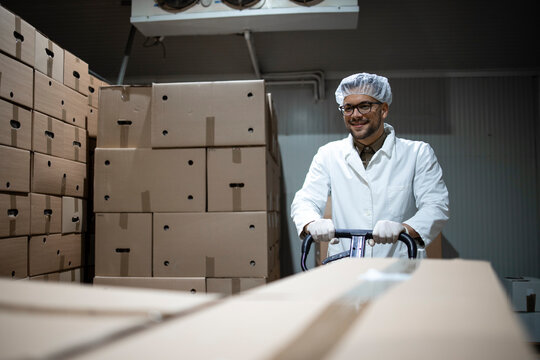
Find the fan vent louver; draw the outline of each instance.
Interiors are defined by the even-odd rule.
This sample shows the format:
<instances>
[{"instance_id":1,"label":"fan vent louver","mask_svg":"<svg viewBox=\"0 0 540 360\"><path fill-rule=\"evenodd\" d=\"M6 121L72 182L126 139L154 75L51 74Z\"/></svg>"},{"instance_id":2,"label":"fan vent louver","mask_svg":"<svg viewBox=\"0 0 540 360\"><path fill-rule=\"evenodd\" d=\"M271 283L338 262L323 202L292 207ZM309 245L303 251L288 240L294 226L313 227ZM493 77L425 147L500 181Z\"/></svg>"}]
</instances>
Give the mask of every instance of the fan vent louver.
<instances>
[{"instance_id":1,"label":"fan vent louver","mask_svg":"<svg viewBox=\"0 0 540 360\"><path fill-rule=\"evenodd\" d=\"M245 9L253 6L259 2L259 0L222 0L223 3L233 8L238 9Z\"/></svg>"},{"instance_id":2,"label":"fan vent louver","mask_svg":"<svg viewBox=\"0 0 540 360\"><path fill-rule=\"evenodd\" d=\"M324 0L290 0L294 3L299 5L308 6L312 6L320 3Z\"/></svg>"},{"instance_id":3,"label":"fan vent louver","mask_svg":"<svg viewBox=\"0 0 540 360\"><path fill-rule=\"evenodd\" d=\"M195 4L198 0L157 0L157 3L159 7L165 10L182 10L190 7Z\"/></svg>"}]
</instances>

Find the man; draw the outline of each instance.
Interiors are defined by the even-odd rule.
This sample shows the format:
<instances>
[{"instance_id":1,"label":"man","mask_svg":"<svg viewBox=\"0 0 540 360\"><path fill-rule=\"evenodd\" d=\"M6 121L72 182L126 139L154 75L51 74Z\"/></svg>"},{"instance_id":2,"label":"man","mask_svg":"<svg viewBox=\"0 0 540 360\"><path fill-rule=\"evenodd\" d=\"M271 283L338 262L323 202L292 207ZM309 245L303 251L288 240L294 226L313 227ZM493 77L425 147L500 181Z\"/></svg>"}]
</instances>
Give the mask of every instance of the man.
<instances>
[{"instance_id":1,"label":"man","mask_svg":"<svg viewBox=\"0 0 540 360\"><path fill-rule=\"evenodd\" d=\"M449 216L448 192L442 177L442 172L433 150L427 143L397 138L391 125L383 123L388 115L392 99L391 89L387 78L372 74L362 73L352 75L342 80L335 93L346 126L350 133L349 137L323 145L314 157L302 188L296 194L291 207L291 215L301 239L309 232L315 241L330 241L328 256L349 250L350 239L334 240L335 228L354 229L373 229L373 238L365 253L365 257L407 257L407 247L401 242L396 242L400 233L405 232L414 238L421 237L427 245L440 233ZM321 219L329 195L332 200L332 219Z\"/></svg>"}]
</instances>

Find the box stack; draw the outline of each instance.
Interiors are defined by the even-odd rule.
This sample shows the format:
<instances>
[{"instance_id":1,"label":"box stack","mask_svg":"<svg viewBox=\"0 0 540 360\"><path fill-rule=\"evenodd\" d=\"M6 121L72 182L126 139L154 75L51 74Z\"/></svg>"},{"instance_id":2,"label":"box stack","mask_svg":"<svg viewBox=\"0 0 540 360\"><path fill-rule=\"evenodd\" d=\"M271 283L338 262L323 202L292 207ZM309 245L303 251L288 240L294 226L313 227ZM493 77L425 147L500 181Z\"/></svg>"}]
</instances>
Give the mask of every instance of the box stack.
<instances>
[{"instance_id":1,"label":"box stack","mask_svg":"<svg viewBox=\"0 0 540 360\"><path fill-rule=\"evenodd\" d=\"M86 124L88 111L89 83L88 65L50 40L25 21L0 6L0 97L0 169L0 275L15 278L35 278L80 281L83 253L87 188L87 137Z\"/></svg>"},{"instance_id":2,"label":"box stack","mask_svg":"<svg viewBox=\"0 0 540 360\"><path fill-rule=\"evenodd\" d=\"M94 207L96 214L96 276L93 283L215 292L230 294L279 278L279 197L280 169L276 125L271 96L265 93L264 80L159 84L149 86L114 86L101 88L95 170Z\"/></svg>"}]
</instances>

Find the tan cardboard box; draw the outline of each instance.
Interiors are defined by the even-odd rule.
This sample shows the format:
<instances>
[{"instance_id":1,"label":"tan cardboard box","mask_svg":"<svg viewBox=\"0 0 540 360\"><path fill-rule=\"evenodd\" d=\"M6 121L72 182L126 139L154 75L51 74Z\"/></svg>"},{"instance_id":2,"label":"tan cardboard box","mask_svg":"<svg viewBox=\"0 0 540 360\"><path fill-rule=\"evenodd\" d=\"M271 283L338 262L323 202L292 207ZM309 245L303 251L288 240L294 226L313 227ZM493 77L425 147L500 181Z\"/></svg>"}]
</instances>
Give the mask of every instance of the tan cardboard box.
<instances>
[{"instance_id":1,"label":"tan cardboard box","mask_svg":"<svg viewBox=\"0 0 540 360\"><path fill-rule=\"evenodd\" d=\"M151 358L158 351L172 358L226 359L354 359L361 356L370 359L536 359L535 354L526 343L526 335L515 314L511 310L497 277L488 262L454 260L450 261L435 260L415 261L392 259L366 259L341 260L246 292L196 314L172 321L133 337L93 350L78 359Z\"/></svg>"},{"instance_id":2,"label":"tan cardboard box","mask_svg":"<svg viewBox=\"0 0 540 360\"><path fill-rule=\"evenodd\" d=\"M29 275L31 276L64 270L72 268L76 268L81 266L82 242L81 234L69 234L65 235L59 234L51 234L49 235L40 235L30 237L29 246Z\"/></svg>"},{"instance_id":3,"label":"tan cardboard box","mask_svg":"<svg viewBox=\"0 0 540 360\"><path fill-rule=\"evenodd\" d=\"M63 84L64 69L64 50L37 30L35 33L35 61L34 68L49 77Z\"/></svg>"},{"instance_id":4,"label":"tan cardboard box","mask_svg":"<svg viewBox=\"0 0 540 360\"><path fill-rule=\"evenodd\" d=\"M86 197L87 187L87 177L86 164L69 160L42 154L34 153L32 164L32 192L54 195L64 195L78 197Z\"/></svg>"},{"instance_id":5,"label":"tan cardboard box","mask_svg":"<svg viewBox=\"0 0 540 360\"><path fill-rule=\"evenodd\" d=\"M56 282L73 283L81 283L81 268L77 268L75 269L71 269L66 271L56 272L41 275L33 276L28 279L32 280L36 280Z\"/></svg>"},{"instance_id":6,"label":"tan cardboard box","mask_svg":"<svg viewBox=\"0 0 540 360\"><path fill-rule=\"evenodd\" d=\"M110 340L118 340L119 335L133 334L160 324L165 319L176 318L204 310L217 301L218 296L214 295L185 293L168 291L121 288L35 281L14 281L7 279L0 279L0 301L3 305L0 311L3 329L8 329L0 340L0 359L11 359L53 358L67 353L71 359L79 354L79 350L86 351Z\"/></svg>"},{"instance_id":7,"label":"tan cardboard box","mask_svg":"<svg viewBox=\"0 0 540 360\"><path fill-rule=\"evenodd\" d=\"M31 150L32 134L32 117L31 112L23 108L0 99L0 144L28 150Z\"/></svg>"},{"instance_id":8,"label":"tan cardboard box","mask_svg":"<svg viewBox=\"0 0 540 360\"><path fill-rule=\"evenodd\" d=\"M31 235L58 233L62 232L62 197L34 193L30 193L31 216L30 227L30 233Z\"/></svg>"},{"instance_id":9,"label":"tan cardboard box","mask_svg":"<svg viewBox=\"0 0 540 360\"><path fill-rule=\"evenodd\" d=\"M35 62L35 28L19 17L4 8L0 6L0 49L11 56L33 67Z\"/></svg>"},{"instance_id":10,"label":"tan cardboard box","mask_svg":"<svg viewBox=\"0 0 540 360\"><path fill-rule=\"evenodd\" d=\"M19 195L12 194L0 193L0 237L10 237L30 234L30 197L26 194L17 194Z\"/></svg>"},{"instance_id":11,"label":"tan cardboard box","mask_svg":"<svg viewBox=\"0 0 540 360\"><path fill-rule=\"evenodd\" d=\"M94 212L101 212L200 212L205 211L206 199L206 149L104 149L96 148L95 153Z\"/></svg>"},{"instance_id":12,"label":"tan cardboard box","mask_svg":"<svg viewBox=\"0 0 540 360\"><path fill-rule=\"evenodd\" d=\"M122 277L100 276L96 276L94 279L94 285L107 286L119 286L139 288L180 291L189 292L193 294L206 292L206 287L205 278L201 277L161 277Z\"/></svg>"},{"instance_id":13,"label":"tan cardboard box","mask_svg":"<svg viewBox=\"0 0 540 360\"><path fill-rule=\"evenodd\" d=\"M97 146L99 148L151 148L150 138L151 126L151 106L152 88L148 86L109 86L100 88Z\"/></svg>"},{"instance_id":14,"label":"tan cardboard box","mask_svg":"<svg viewBox=\"0 0 540 360\"><path fill-rule=\"evenodd\" d=\"M86 231L86 201L80 198L78 198L63 196L62 199L62 234L73 233L80 233Z\"/></svg>"},{"instance_id":15,"label":"tan cardboard box","mask_svg":"<svg viewBox=\"0 0 540 360\"><path fill-rule=\"evenodd\" d=\"M89 68L88 64L68 51L64 49L64 69L63 84L73 89L86 96L90 95L89 94L89 89L90 81Z\"/></svg>"},{"instance_id":16,"label":"tan cardboard box","mask_svg":"<svg viewBox=\"0 0 540 360\"><path fill-rule=\"evenodd\" d=\"M174 147L236 146L241 145L265 145L267 137L266 131L265 88L263 80L211 82L186 83L153 84L152 109L152 148Z\"/></svg>"},{"instance_id":17,"label":"tan cardboard box","mask_svg":"<svg viewBox=\"0 0 540 360\"><path fill-rule=\"evenodd\" d=\"M270 93L266 93L267 99L266 109L268 113L267 115L268 119L267 124L267 146L271 155L279 166L280 164L279 146L278 141L278 122L273 100L272 101L272 96Z\"/></svg>"},{"instance_id":18,"label":"tan cardboard box","mask_svg":"<svg viewBox=\"0 0 540 360\"><path fill-rule=\"evenodd\" d=\"M17 237L0 239L0 277L8 277L14 279L21 279L27 277L28 253L28 237L25 236L21 237Z\"/></svg>"},{"instance_id":19,"label":"tan cardboard box","mask_svg":"<svg viewBox=\"0 0 540 360\"><path fill-rule=\"evenodd\" d=\"M6 146L0 145L0 191L21 192L30 192L30 151Z\"/></svg>"},{"instance_id":20,"label":"tan cardboard box","mask_svg":"<svg viewBox=\"0 0 540 360\"><path fill-rule=\"evenodd\" d=\"M233 148L207 148L208 198L208 212L227 211L272 211L275 204L273 200L277 195L273 193L274 188L272 184L272 160L267 151L266 147L237 147Z\"/></svg>"},{"instance_id":21,"label":"tan cardboard box","mask_svg":"<svg viewBox=\"0 0 540 360\"><path fill-rule=\"evenodd\" d=\"M65 157L66 130L67 124L50 116L44 114L33 110L32 151L59 157Z\"/></svg>"},{"instance_id":22,"label":"tan cardboard box","mask_svg":"<svg viewBox=\"0 0 540 360\"><path fill-rule=\"evenodd\" d=\"M103 82L99 79L93 76L94 75L89 75L88 94L88 105L94 107L94 108L98 108L99 96L99 90L102 85L103 87Z\"/></svg>"},{"instance_id":23,"label":"tan cardboard box","mask_svg":"<svg viewBox=\"0 0 540 360\"><path fill-rule=\"evenodd\" d=\"M225 295L230 295L237 294L255 287L263 285L267 283L267 278L207 278L206 283L207 293L217 293Z\"/></svg>"},{"instance_id":24,"label":"tan cardboard box","mask_svg":"<svg viewBox=\"0 0 540 360\"><path fill-rule=\"evenodd\" d=\"M95 219L96 219L95 272L96 276L121 276L148 277L152 276L152 213L97 213Z\"/></svg>"},{"instance_id":25,"label":"tan cardboard box","mask_svg":"<svg viewBox=\"0 0 540 360\"><path fill-rule=\"evenodd\" d=\"M86 119L88 110L86 97L64 85L63 83L55 80L37 71L34 74L35 87L34 92L34 109L73 125L83 128L86 128Z\"/></svg>"},{"instance_id":26,"label":"tan cardboard box","mask_svg":"<svg viewBox=\"0 0 540 360\"><path fill-rule=\"evenodd\" d=\"M88 109L87 125L88 137L95 138L97 137L98 125L98 117L99 111L98 109L91 106L89 106Z\"/></svg>"},{"instance_id":27,"label":"tan cardboard box","mask_svg":"<svg viewBox=\"0 0 540 360\"><path fill-rule=\"evenodd\" d=\"M0 78L0 97L14 102L29 108L33 107L33 72L32 68L6 55L0 53L0 72L2 75Z\"/></svg>"},{"instance_id":28,"label":"tan cardboard box","mask_svg":"<svg viewBox=\"0 0 540 360\"><path fill-rule=\"evenodd\" d=\"M244 277L267 277L272 269L269 249L272 244L269 235L268 212L243 212L241 213L154 213L153 240L153 272L154 276L165 276Z\"/></svg>"},{"instance_id":29,"label":"tan cardboard box","mask_svg":"<svg viewBox=\"0 0 540 360\"><path fill-rule=\"evenodd\" d=\"M65 129L64 155L63 157L67 159L76 161L86 163L87 159L87 132L85 129L72 125L66 124Z\"/></svg>"}]
</instances>

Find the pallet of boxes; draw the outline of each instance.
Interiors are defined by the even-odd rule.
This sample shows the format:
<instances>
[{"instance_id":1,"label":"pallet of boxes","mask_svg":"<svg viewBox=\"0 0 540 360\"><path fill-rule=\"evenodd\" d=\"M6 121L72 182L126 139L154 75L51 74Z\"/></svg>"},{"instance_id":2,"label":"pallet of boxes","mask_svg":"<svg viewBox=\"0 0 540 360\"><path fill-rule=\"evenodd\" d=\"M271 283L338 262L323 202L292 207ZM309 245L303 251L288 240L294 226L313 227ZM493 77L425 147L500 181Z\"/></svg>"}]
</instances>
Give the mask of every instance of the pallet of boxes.
<instances>
[{"instance_id":1,"label":"pallet of boxes","mask_svg":"<svg viewBox=\"0 0 540 360\"><path fill-rule=\"evenodd\" d=\"M81 270L84 265L85 210L88 186L87 179L87 136L86 125L88 113L90 77L87 64L53 42L22 19L0 6L0 170L0 275L4 277L75 281L81 282Z\"/></svg>"},{"instance_id":2,"label":"pallet of boxes","mask_svg":"<svg viewBox=\"0 0 540 360\"><path fill-rule=\"evenodd\" d=\"M94 205L96 228L95 284L103 284L233 294L279 278L279 198L280 168L275 115L270 94L266 94L264 80L155 84L151 86L113 86L101 88L95 168Z\"/></svg>"}]
</instances>

